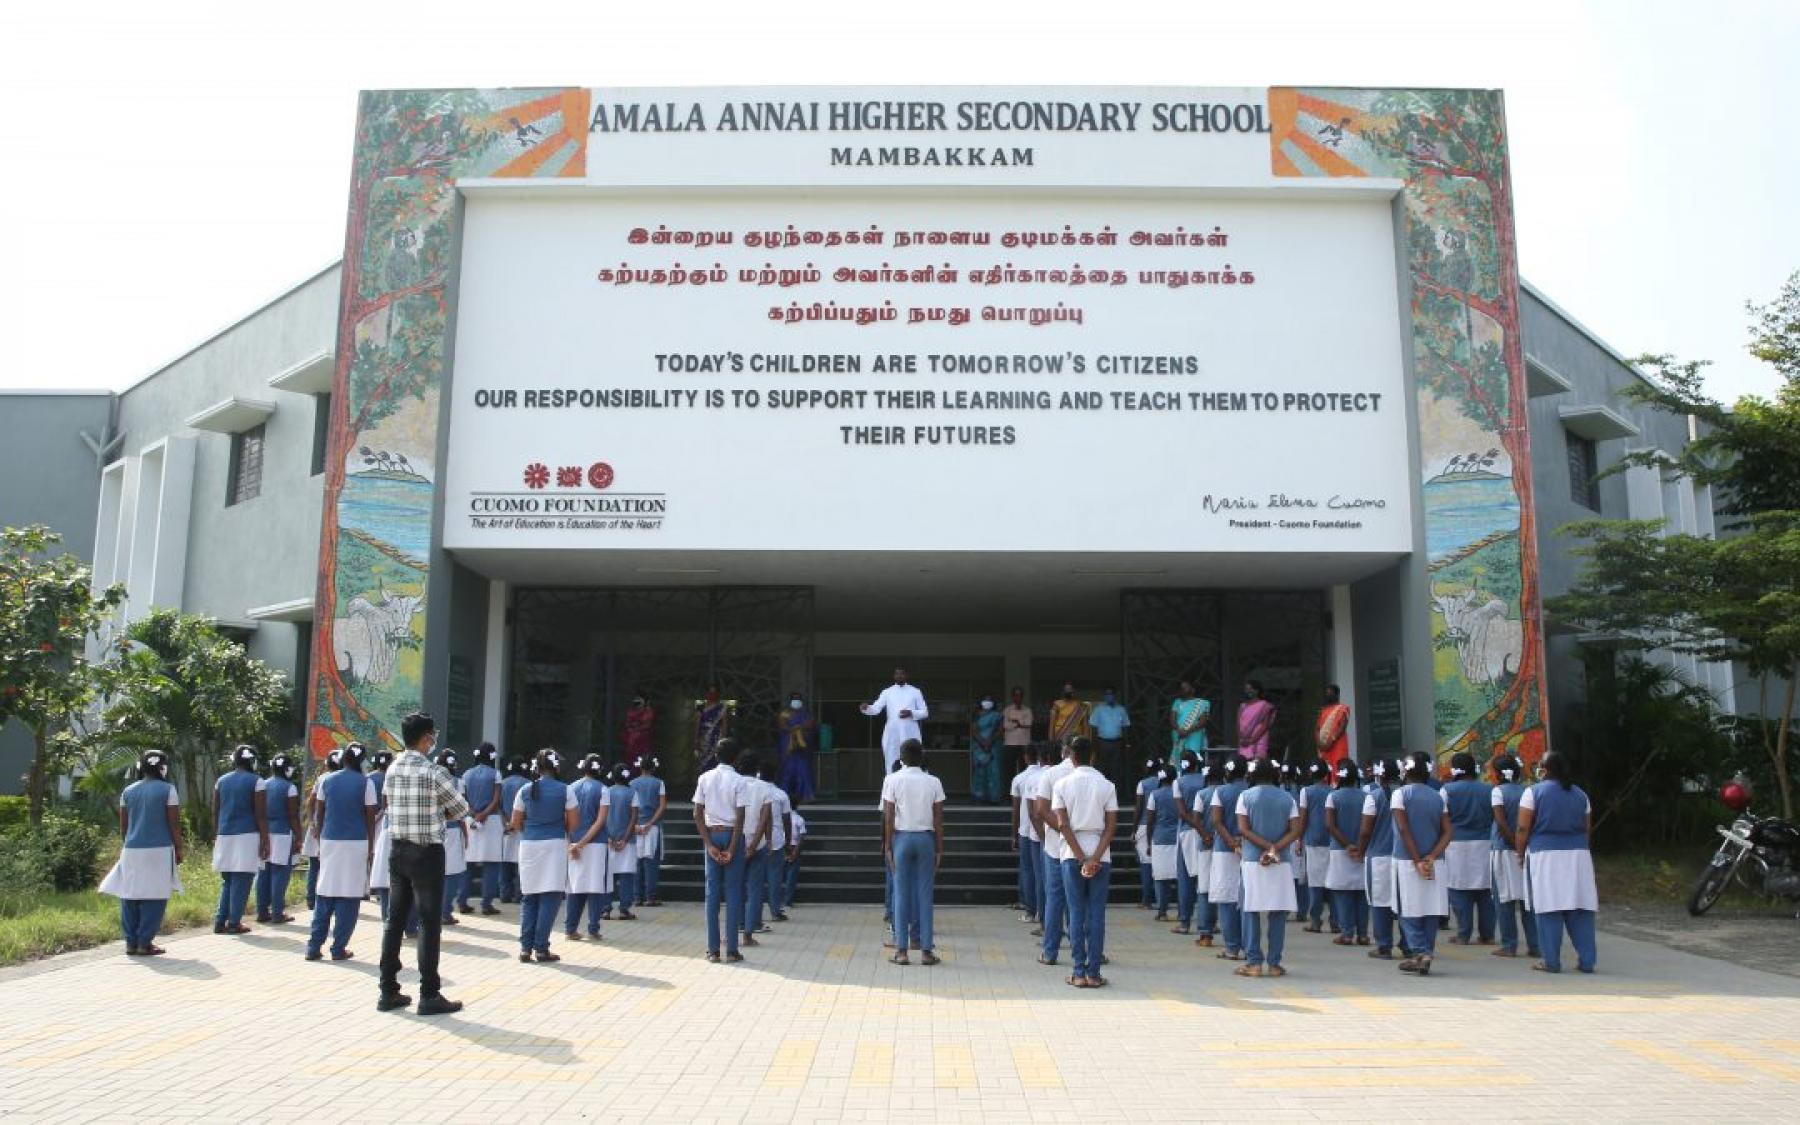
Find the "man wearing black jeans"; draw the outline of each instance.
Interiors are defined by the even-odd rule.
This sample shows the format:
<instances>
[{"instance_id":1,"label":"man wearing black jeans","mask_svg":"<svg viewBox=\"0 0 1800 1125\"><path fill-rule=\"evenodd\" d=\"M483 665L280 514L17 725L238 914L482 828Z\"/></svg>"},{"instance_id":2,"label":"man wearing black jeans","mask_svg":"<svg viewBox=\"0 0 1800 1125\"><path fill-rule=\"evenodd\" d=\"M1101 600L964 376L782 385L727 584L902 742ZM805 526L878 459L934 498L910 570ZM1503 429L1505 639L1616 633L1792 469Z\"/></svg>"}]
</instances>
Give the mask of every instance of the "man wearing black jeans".
<instances>
[{"instance_id":1,"label":"man wearing black jeans","mask_svg":"<svg viewBox=\"0 0 1800 1125\"><path fill-rule=\"evenodd\" d=\"M416 906L419 920L420 1015L446 1014L460 1010L463 1005L442 996L438 968L445 873L444 835L446 822L469 816L469 808L449 773L426 757L436 741L435 721L424 713L412 713L402 719L402 737L407 749L388 769L385 787L390 845L390 887L389 912L381 949L379 1011L391 1011L410 1005L413 999L401 993L398 978L401 967L400 950L407 920Z\"/></svg>"}]
</instances>

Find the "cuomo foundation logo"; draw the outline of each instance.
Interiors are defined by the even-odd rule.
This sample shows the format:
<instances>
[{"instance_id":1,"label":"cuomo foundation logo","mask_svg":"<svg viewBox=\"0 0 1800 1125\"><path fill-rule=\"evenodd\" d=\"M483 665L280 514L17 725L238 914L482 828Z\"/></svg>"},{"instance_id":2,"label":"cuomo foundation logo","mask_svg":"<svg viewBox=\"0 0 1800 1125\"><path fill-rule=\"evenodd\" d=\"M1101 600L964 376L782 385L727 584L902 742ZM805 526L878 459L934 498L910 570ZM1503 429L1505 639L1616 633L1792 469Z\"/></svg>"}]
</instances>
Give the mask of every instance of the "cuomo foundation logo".
<instances>
[{"instance_id":1,"label":"cuomo foundation logo","mask_svg":"<svg viewBox=\"0 0 1800 1125\"><path fill-rule=\"evenodd\" d=\"M518 479L522 489L471 492L467 514L472 529L503 531L659 531L667 508L666 493L611 491L618 478L614 467L607 461L553 466L539 459L524 464Z\"/></svg>"}]
</instances>

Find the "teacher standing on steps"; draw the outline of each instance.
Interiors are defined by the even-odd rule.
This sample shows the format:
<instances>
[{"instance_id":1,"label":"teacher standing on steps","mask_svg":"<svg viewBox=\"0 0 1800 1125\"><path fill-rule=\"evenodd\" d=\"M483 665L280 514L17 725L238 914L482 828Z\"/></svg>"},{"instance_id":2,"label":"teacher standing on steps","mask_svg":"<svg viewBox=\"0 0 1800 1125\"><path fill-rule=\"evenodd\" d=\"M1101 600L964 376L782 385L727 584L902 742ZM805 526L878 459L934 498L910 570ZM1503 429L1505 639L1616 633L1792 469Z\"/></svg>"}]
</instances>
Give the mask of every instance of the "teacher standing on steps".
<instances>
[{"instance_id":1,"label":"teacher standing on steps","mask_svg":"<svg viewBox=\"0 0 1800 1125\"><path fill-rule=\"evenodd\" d=\"M895 763L900 757L902 744L908 740L918 740L920 736L919 721L928 717L928 708L922 692L909 683L905 668L897 667L894 671L893 683L882 691L873 703L863 705L859 708L866 717L884 713L886 718L882 739L882 750L884 758L884 778L893 772Z\"/></svg>"}]
</instances>

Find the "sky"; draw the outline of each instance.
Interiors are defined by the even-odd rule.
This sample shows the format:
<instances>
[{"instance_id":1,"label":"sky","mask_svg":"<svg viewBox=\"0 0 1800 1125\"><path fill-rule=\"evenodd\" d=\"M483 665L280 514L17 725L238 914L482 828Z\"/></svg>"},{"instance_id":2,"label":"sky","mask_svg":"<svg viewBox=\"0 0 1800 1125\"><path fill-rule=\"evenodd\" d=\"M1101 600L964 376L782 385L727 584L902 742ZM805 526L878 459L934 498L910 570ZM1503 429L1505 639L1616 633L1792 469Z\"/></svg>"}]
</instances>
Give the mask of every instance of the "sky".
<instances>
[{"instance_id":1,"label":"sky","mask_svg":"<svg viewBox=\"0 0 1800 1125\"><path fill-rule=\"evenodd\" d=\"M1800 3L1784 0L1450 3L1215 3L1086 3L912 0L904 4L794 3L472 3L456 0L270 2L77 3L0 5L0 87L14 109L0 120L0 388L126 387L335 260L341 251L357 90L394 87L780 84L1299 85L1500 87L1507 98L1522 275L1618 351L1711 360L1710 387L1722 399L1771 391L1775 378L1747 354L1748 300L1769 301L1800 264L1794 108L1800 101Z\"/></svg>"}]
</instances>

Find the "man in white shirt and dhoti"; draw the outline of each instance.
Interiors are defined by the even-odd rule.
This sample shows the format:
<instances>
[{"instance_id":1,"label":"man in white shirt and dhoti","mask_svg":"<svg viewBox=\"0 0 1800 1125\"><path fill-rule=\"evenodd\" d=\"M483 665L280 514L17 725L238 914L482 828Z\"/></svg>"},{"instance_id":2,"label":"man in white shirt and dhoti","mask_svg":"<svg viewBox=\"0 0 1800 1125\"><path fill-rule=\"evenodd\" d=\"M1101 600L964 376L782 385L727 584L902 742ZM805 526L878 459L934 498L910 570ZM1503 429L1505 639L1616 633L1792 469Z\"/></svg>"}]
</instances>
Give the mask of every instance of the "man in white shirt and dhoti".
<instances>
[{"instance_id":1,"label":"man in white shirt and dhoti","mask_svg":"<svg viewBox=\"0 0 1800 1125\"><path fill-rule=\"evenodd\" d=\"M928 708L922 692L908 682L906 669L897 667L894 672L894 682L883 691L874 702L860 706L861 713L867 716L886 714L882 740L884 763L883 778L893 772L895 762L899 759L901 746L907 739L921 739L919 721L928 717Z\"/></svg>"}]
</instances>

